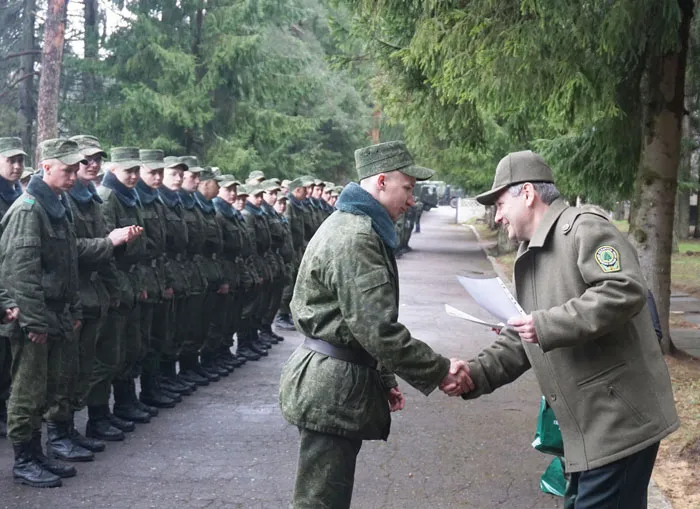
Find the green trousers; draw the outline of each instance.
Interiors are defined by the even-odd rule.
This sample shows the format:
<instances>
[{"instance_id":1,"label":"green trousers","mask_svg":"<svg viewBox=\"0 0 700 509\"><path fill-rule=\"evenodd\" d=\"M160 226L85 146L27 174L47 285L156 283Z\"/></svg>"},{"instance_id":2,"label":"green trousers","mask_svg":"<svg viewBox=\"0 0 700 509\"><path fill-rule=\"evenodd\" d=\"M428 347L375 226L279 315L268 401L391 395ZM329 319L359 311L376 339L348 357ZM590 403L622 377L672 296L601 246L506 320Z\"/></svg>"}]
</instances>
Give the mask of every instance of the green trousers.
<instances>
[{"instance_id":1,"label":"green trousers","mask_svg":"<svg viewBox=\"0 0 700 509\"><path fill-rule=\"evenodd\" d=\"M212 312L207 334L202 347L201 351L203 355L213 355L218 353L224 344L226 334L229 329L229 323L232 318L228 312L233 298L232 293L226 294L215 294L211 298L211 302Z\"/></svg>"},{"instance_id":2,"label":"green trousers","mask_svg":"<svg viewBox=\"0 0 700 509\"><path fill-rule=\"evenodd\" d=\"M124 355L123 348L125 341L124 337L127 329L127 324L131 311L129 307L121 305L116 308L110 308L96 337L95 354L90 379L90 386L86 400L87 406L99 406L108 405L111 391L111 384L121 368Z\"/></svg>"},{"instance_id":3,"label":"green trousers","mask_svg":"<svg viewBox=\"0 0 700 509\"><path fill-rule=\"evenodd\" d=\"M97 341L99 331L105 320L97 318L85 318L81 323L80 329L76 332L78 352L78 364L77 375L74 394L71 398L72 407L74 411L79 411L85 407L88 395L91 385L93 367L95 360Z\"/></svg>"},{"instance_id":4,"label":"green trousers","mask_svg":"<svg viewBox=\"0 0 700 509\"><path fill-rule=\"evenodd\" d=\"M269 293L268 300L265 307L263 309L261 321L264 329L269 329L281 305L283 294L285 287L285 277L283 276L272 281L271 285L269 287Z\"/></svg>"},{"instance_id":5,"label":"green trousers","mask_svg":"<svg viewBox=\"0 0 700 509\"><path fill-rule=\"evenodd\" d=\"M33 433L41 428L42 415L46 414L46 419L64 422L70 420L72 409L70 398L74 391L77 368L78 350L77 341L71 338L49 335L45 344L32 343L25 333L19 331L10 339L13 359L12 374L13 383L8 408L8 436L13 444L30 442Z\"/></svg>"},{"instance_id":6,"label":"green trousers","mask_svg":"<svg viewBox=\"0 0 700 509\"><path fill-rule=\"evenodd\" d=\"M11 368L12 358L10 340L8 337L0 336L0 400L5 401L9 398L11 382Z\"/></svg>"},{"instance_id":7,"label":"green trousers","mask_svg":"<svg viewBox=\"0 0 700 509\"><path fill-rule=\"evenodd\" d=\"M279 312L282 314L291 314L290 305L293 295L294 287L296 282L296 278L298 273L299 265L297 264L292 266L292 270L287 276L286 283L283 289L282 296L279 308Z\"/></svg>"},{"instance_id":8,"label":"green trousers","mask_svg":"<svg viewBox=\"0 0 700 509\"><path fill-rule=\"evenodd\" d=\"M357 456L362 445L362 440L343 437L335 435L322 433L300 428L300 447L293 499L292 509L350 509Z\"/></svg>"},{"instance_id":9,"label":"green trousers","mask_svg":"<svg viewBox=\"0 0 700 509\"><path fill-rule=\"evenodd\" d=\"M127 381L136 378L140 375L141 363L145 355L145 350L144 343L142 339L142 308L146 305L146 313L152 312L152 306L136 302L134 306L127 311L127 318L125 322L121 333L117 333L120 343L120 361L118 371L115 379L121 381Z\"/></svg>"},{"instance_id":10,"label":"green trousers","mask_svg":"<svg viewBox=\"0 0 700 509\"><path fill-rule=\"evenodd\" d=\"M150 373L154 370L159 371L160 365L160 361L166 360L170 361L175 360L177 356L177 352L174 345L175 329L175 320L176 299L169 299L155 305L153 312L151 334L149 349L144 366L144 371Z\"/></svg>"},{"instance_id":11,"label":"green trousers","mask_svg":"<svg viewBox=\"0 0 700 509\"><path fill-rule=\"evenodd\" d=\"M178 313L177 322L179 332L182 328L184 332L180 349L180 355L190 356L198 354L204 342L204 334L203 323L209 318L204 316L204 311L208 300L209 292L188 296L182 313Z\"/></svg>"}]
</instances>

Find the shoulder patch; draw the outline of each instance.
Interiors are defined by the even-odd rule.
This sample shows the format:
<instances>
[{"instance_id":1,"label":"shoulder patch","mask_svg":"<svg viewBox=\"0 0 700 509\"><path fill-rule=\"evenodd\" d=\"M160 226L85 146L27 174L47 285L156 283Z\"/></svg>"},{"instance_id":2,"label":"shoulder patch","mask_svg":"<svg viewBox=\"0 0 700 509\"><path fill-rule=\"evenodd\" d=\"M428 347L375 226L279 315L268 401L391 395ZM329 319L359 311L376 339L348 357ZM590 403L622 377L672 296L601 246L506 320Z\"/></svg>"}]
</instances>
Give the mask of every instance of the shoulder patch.
<instances>
[{"instance_id":1,"label":"shoulder patch","mask_svg":"<svg viewBox=\"0 0 700 509\"><path fill-rule=\"evenodd\" d=\"M619 252L613 246L605 245L598 248L595 253L595 257L596 261L603 271L607 273L616 272L620 271L621 269Z\"/></svg>"},{"instance_id":2,"label":"shoulder patch","mask_svg":"<svg viewBox=\"0 0 700 509\"><path fill-rule=\"evenodd\" d=\"M25 197L23 201L28 204L33 205L35 204L35 199L29 197Z\"/></svg>"}]
</instances>

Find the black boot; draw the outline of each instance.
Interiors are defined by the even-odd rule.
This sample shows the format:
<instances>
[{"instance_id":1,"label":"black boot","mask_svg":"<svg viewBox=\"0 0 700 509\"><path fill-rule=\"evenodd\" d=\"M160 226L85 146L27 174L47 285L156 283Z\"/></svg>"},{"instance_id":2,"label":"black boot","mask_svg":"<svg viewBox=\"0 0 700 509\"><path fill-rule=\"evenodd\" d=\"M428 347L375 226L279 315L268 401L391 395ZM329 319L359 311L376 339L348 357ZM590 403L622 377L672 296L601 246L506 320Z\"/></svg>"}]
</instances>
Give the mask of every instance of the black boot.
<instances>
[{"instance_id":1,"label":"black boot","mask_svg":"<svg viewBox=\"0 0 700 509\"><path fill-rule=\"evenodd\" d=\"M108 406L88 406L88 420L86 426L86 436L92 438L107 441L123 441L125 438L123 431L112 425L108 417L109 410Z\"/></svg>"},{"instance_id":2,"label":"black boot","mask_svg":"<svg viewBox=\"0 0 700 509\"><path fill-rule=\"evenodd\" d=\"M220 367L227 370L228 374L234 371L236 367L236 365L233 360L225 358L224 356L217 356L213 361Z\"/></svg>"},{"instance_id":3,"label":"black boot","mask_svg":"<svg viewBox=\"0 0 700 509\"><path fill-rule=\"evenodd\" d=\"M224 377L229 375L229 371L227 369L223 368L217 363L215 362L215 358L211 354L207 355L202 355L202 359L201 364L202 368L208 372L214 373L220 377Z\"/></svg>"},{"instance_id":4,"label":"black boot","mask_svg":"<svg viewBox=\"0 0 700 509\"><path fill-rule=\"evenodd\" d=\"M221 348L221 357L224 359L230 360L236 368L242 366L248 360L243 357L232 353L229 347L226 346Z\"/></svg>"},{"instance_id":5,"label":"black boot","mask_svg":"<svg viewBox=\"0 0 700 509\"><path fill-rule=\"evenodd\" d=\"M13 478L15 483L28 485L33 487L44 488L58 487L62 486L62 482L60 478L37 462L33 455L31 441L19 444L13 444L15 460L13 467Z\"/></svg>"},{"instance_id":6,"label":"black boot","mask_svg":"<svg viewBox=\"0 0 700 509\"><path fill-rule=\"evenodd\" d=\"M140 401L136 394L136 385L134 379L130 379L128 383L129 383L129 393L128 393L131 404L136 408L146 413L151 417L157 416L159 412L157 408L153 406L148 405Z\"/></svg>"},{"instance_id":7,"label":"black boot","mask_svg":"<svg viewBox=\"0 0 700 509\"><path fill-rule=\"evenodd\" d=\"M196 389L196 384L185 381L178 377L177 375L174 361L162 361L160 369L161 376L159 378L161 386L169 391L184 395L191 395Z\"/></svg>"},{"instance_id":8,"label":"black boot","mask_svg":"<svg viewBox=\"0 0 700 509\"><path fill-rule=\"evenodd\" d=\"M210 382L208 377L203 374L200 374L196 369L198 365L196 355L182 355L179 360L180 365L180 369L178 376L187 382L191 382L199 386L207 386Z\"/></svg>"},{"instance_id":9,"label":"black boot","mask_svg":"<svg viewBox=\"0 0 700 509\"><path fill-rule=\"evenodd\" d=\"M135 431L135 423L129 420L120 418L115 415L109 411L109 407L107 407L107 418L111 425L123 432L127 433Z\"/></svg>"},{"instance_id":10,"label":"black boot","mask_svg":"<svg viewBox=\"0 0 700 509\"><path fill-rule=\"evenodd\" d=\"M174 400L166 396L157 390L157 387L155 381L155 377L145 376L141 376L141 390L139 398L143 404L158 408L171 408L175 407L176 403Z\"/></svg>"},{"instance_id":11,"label":"black boot","mask_svg":"<svg viewBox=\"0 0 700 509\"><path fill-rule=\"evenodd\" d=\"M219 381L221 377L217 374L212 371L207 370L202 367L199 361L197 356L195 354L191 369L198 374L207 378L210 382L214 382Z\"/></svg>"},{"instance_id":12,"label":"black boot","mask_svg":"<svg viewBox=\"0 0 700 509\"><path fill-rule=\"evenodd\" d=\"M297 330L292 320L291 315L287 314L283 314L279 313L275 320L275 325L278 329L292 331Z\"/></svg>"},{"instance_id":13,"label":"black boot","mask_svg":"<svg viewBox=\"0 0 700 509\"><path fill-rule=\"evenodd\" d=\"M149 423L152 416L135 405L136 398L134 394L132 398L132 392L129 381L119 380L113 380L114 400L113 414L119 418L138 423Z\"/></svg>"},{"instance_id":14,"label":"black boot","mask_svg":"<svg viewBox=\"0 0 700 509\"><path fill-rule=\"evenodd\" d=\"M45 469L61 478L67 478L74 477L77 473L76 469L70 465L65 465L60 462L46 456L43 452L41 442L41 431L34 431L32 435L31 444L31 450L35 461Z\"/></svg>"},{"instance_id":15,"label":"black boot","mask_svg":"<svg viewBox=\"0 0 700 509\"><path fill-rule=\"evenodd\" d=\"M258 361L261 357L258 353L254 352L246 345L240 345L237 350L237 355L242 357L250 361Z\"/></svg>"},{"instance_id":16,"label":"black boot","mask_svg":"<svg viewBox=\"0 0 700 509\"><path fill-rule=\"evenodd\" d=\"M86 462L94 460L94 454L90 451L80 446L71 440L70 434L71 422L49 421L46 422L47 428L47 440L46 444L47 452L47 456L69 462Z\"/></svg>"},{"instance_id":17,"label":"black boot","mask_svg":"<svg viewBox=\"0 0 700 509\"><path fill-rule=\"evenodd\" d=\"M274 345L279 343L278 339L275 336L271 331L263 330L261 330L258 336L259 340L269 343Z\"/></svg>"},{"instance_id":18,"label":"black boot","mask_svg":"<svg viewBox=\"0 0 700 509\"><path fill-rule=\"evenodd\" d=\"M174 393L186 396L193 394L193 390L189 384L185 385L180 383L176 378L170 378L162 377L158 380L161 388L171 393Z\"/></svg>"},{"instance_id":19,"label":"black boot","mask_svg":"<svg viewBox=\"0 0 700 509\"><path fill-rule=\"evenodd\" d=\"M83 436L79 432L75 427L74 418L74 414L71 414L71 419L69 429L69 436L72 441L79 446L92 452L102 452L105 450L106 446L104 442L100 440Z\"/></svg>"},{"instance_id":20,"label":"black boot","mask_svg":"<svg viewBox=\"0 0 700 509\"><path fill-rule=\"evenodd\" d=\"M6 400L0 400L0 437L7 437L7 415Z\"/></svg>"}]
</instances>

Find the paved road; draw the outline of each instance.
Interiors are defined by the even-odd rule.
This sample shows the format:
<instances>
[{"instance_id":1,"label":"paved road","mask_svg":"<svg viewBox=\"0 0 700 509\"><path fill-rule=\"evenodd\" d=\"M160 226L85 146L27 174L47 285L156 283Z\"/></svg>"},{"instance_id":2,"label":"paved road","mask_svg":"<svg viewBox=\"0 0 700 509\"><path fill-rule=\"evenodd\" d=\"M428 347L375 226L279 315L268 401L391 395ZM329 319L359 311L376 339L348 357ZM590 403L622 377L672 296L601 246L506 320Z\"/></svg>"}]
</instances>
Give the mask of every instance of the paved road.
<instances>
[{"instance_id":1,"label":"paved road","mask_svg":"<svg viewBox=\"0 0 700 509\"><path fill-rule=\"evenodd\" d=\"M78 477L66 480L62 489L41 490L13 485L11 477L12 454L9 442L0 439L0 508L113 508L209 508L286 509L293 486L297 449L297 431L283 420L276 404L280 368L301 339L293 333L263 361L250 363L219 383L200 390L173 410L165 410L150 424L141 426L122 443L110 444L94 463L78 465ZM360 509L495 509L560 508L560 499L539 493L538 480L550 458L531 449L530 444L535 426L539 395L533 376L528 374L509 387L474 402L448 398L438 392L426 398L402 382L407 398L407 409L395 415L389 442L367 442L360 454L353 507ZM454 210L442 207L423 215L421 234L412 238L413 251L399 260L401 279L401 320L420 338L447 356L471 357L493 340L492 332L445 315L442 305L446 302L478 316L480 311L455 280L454 275L466 270L491 270L468 229L449 224ZM84 414L77 418L82 427Z\"/></svg>"}]
</instances>

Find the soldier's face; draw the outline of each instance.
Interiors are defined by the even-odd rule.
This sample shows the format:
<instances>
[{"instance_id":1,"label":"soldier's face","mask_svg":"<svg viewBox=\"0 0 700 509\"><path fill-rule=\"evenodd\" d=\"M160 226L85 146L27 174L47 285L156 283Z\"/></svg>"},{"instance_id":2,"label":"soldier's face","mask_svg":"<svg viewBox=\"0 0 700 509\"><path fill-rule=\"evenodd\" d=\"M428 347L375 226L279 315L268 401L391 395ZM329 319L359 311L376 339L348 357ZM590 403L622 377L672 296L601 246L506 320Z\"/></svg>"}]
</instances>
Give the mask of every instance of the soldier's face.
<instances>
[{"instance_id":1,"label":"soldier's face","mask_svg":"<svg viewBox=\"0 0 700 509\"><path fill-rule=\"evenodd\" d=\"M129 189L133 189L136 185L139 179L139 166L131 168L115 167L111 170L114 175L117 179L120 182Z\"/></svg>"},{"instance_id":2,"label":"soldier's face","mask_svg":"<svg viewBox=\"0 0 700 509\"><path fill-rule=\"evenodd\" d=\"M164 175L164 171L162 168L158 169L150 168L144 165L140 169L140 179L148 186L154 189L158 188L162 184Z\"/></svg>"},{"instance_id":3,"label":"soldier's face","mask_svg":"<svg viewBox=\"0 0 700 509\"><path fill-rule=\"evenodd\" d=\"M246 195L237 195L234 205L234 208L239 211L243 210L247 201L248 196Z\"/></svg>"},{"instance_id":4,"label":"soldier's face","mask_svg":"<svg viewBox=\"0 0 700 509\"><path fill-rule=\"evenodd\" d=\"M20 177L24 169L24 156L20 154L9 158L0 155L0 177L1 177L11 182L16 182Z\"/></svg>"},{"instance_id":5,"label":"soldier's face","mask_svg":"<svg viewBox=\"0 0 700 509\"><path fill-rule=\"evenodd\" d=\"M90 181L94 181L101 169L103 159L101 154L97 154L92 156L86 157L88 164L80 163L79 169L77 175L80 180L89 182Z\"/></svg>"},{"instance_id":6,"label":"soldier's face","mask_svg":"<svg viewBox=\"0 0 700 509\"><path fill-rule=\"evenodd\" d=\"M276 203L278 194L278 191L272 191L270 192L265 192L264 195L264 199L267 204L273 207Z\"/></svg>"},{"instance_id":7,"label":"soldier's face","mask_svg":"<svg viewBox=\"0 0 700 509\"><path fill-rule=\"evenodd\" d=\"M189 192L194 192L197 188L200 182L200 178L199 173L194 173L189 171L185 171L183 180L182 185L182 189L183 189Z\"/></svg>"},{"instance_id":8,"label":"soldier's face","mask_svg":"<svg viewBox=\"0 0 700 509\"><path fill-rule=\"evenodd\" d=\"M247 200L252 204L257 207L260 207L262 203L263 199L263 193L258 193L260 194L252 195L248 196Z\"/></svg>"},{"instance_id":9,"label":"soldier's face","mask_svg":"<svg viewBox=\"0 0 700 509\"><path fill-rule=\"evenodd\" d=\"M316 199L321 199L322 196L324 191L324 187L322 186L314 186L312 197Z\"/></svg>"},{"instance_id":10,"label":"soldier's face","mask_svg":"<svg viewBox=\"0 0 700 509\"><path fill-rule=\"evenodd\" d=\"M530 210L527 204L530 198L529 194L534 191L531 184L525 184L525 186L518 196L513 196L509 190L505 190L498 198L495 203L496 210L495 221L505 226L510 239L518 241L530 241Z\"/></svg>"},{"instance_id":11,"label":"soldier's face","mask_svg":"<svg viewBox=\"0 0 700 509\"><path fill-rule=\"evenodd\" d=\"M175 191L181 189L183 181L183 175L184 171L180 169L174 168L164 169L163 180L163 185L169 189Z\"/></svg>"},{"instance_id":12,"label":"soldier's face","mask_svg":"<svg viewBox=\"0 0 700 509\"><path fill-rule=\"evenodd\" d=\"M228 187L220 186L218 193L218 197L225 201L227 203L231 205L235 202L236 195L235 190L236 185Z\"/></svg>"},{"instance_id":13,"label":"soldier's face","mask_svg":"<svg viewBox=\"0 0 700 509\"><path fill-rule=\"evenodd\" d=\"M285 200L280 200L275 203L274 207L277 212L282 215L284 215L286 211L287 205L287 201Z\"/></svg>"},{"instance_id":14,"label":"soldier's face","mask_svg":"<svg viewBox=\"0 0 700 509\"><path fill-rule=\"evenodd\" d=\"M327 202L330 203L331 195L331 191L329 190L324 190L323 194L322 195L322 199Z\"/></svg>"},{"instance_id":15,"label":"soldier's face","mask_svg":"<svg viewBox=\"0 0 700 509\"><path fill-rule=\"evenodd\" d=\"M329 204L334 207L337 201L337 196L331 196L329 202Z\"/></svg>"},{"instance_id":16,"label":"soldier's face","mask_svg":"<svg viewBox=\"0 0 700 509\"><path fill-rule=\"evenodd\" d=\"M198 187L199 192L208 200L210 200L217 196L219 190L219 186L217 180L211 179L200 183Z\"/></svg>"},{"instance_id":17,"label":"soldier's face","mask_svg":"<svg viewBox=\"0 0 700 509\"><path fill-rule=\"evenodd\" d=\"M296 187L292 192L292 194L296 200L300 201L305 199L307 191L305 187Z\"/></svg>"},{"instance_id":18,"label":"soldier's face","mask_svg":"<svg viewBox=\"0 0 700 509\"><path fill-rule=\"evenodd\" d=\"M395 221L411 207L415 204L413 193L416 179L399 171L394 171L384 174L379 174L377 181L378 191L378 201L382 204L389 214L392 220Z\"/></svg>"},{"instance_id":19,"label":"soldier's face","mask_svg":"<svg viewBox=\"0 0 700 509\"><path fill-rule=\"evenodd\" d=\"M49 162L43 162L42 165L44 172L43 180L53 191L58 193L70 191L77 179L77 173L79 169L79 164L67 165L57 160L53 160Z\"/></svg>"}]
</instances>

